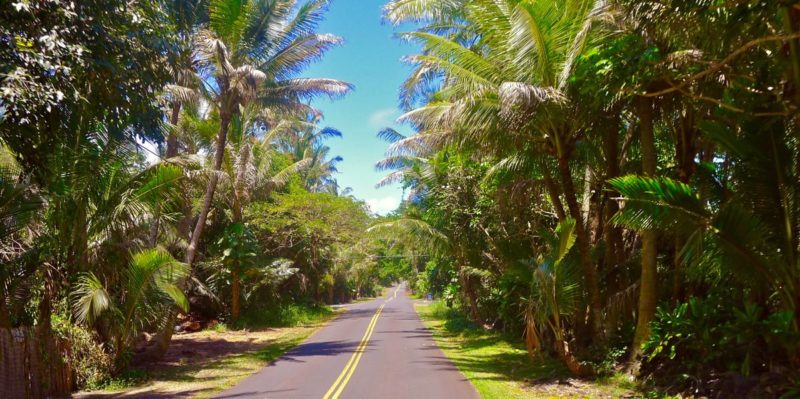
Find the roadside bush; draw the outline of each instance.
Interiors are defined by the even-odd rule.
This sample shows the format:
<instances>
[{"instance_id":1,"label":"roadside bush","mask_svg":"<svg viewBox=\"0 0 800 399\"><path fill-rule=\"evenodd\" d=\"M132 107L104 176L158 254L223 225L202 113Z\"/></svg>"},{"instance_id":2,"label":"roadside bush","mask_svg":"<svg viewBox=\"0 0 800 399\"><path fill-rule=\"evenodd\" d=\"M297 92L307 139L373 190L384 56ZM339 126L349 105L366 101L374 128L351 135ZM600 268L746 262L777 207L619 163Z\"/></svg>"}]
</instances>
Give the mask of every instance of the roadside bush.
<instances>
[{"instance_id":1,"label":"roadside bush","mask_svg":"<svg viewBox=\"0 0 800 399\"><path fill-rule=\"evenodd\" d=\"M267 308L250 309L245 312L238 323L240 327L256 328L265 327L292 327L306 325L315 323L333 313L332 309L326 306L314 306L289 303L285 303L275 307Z\"/></svg>"},{"instance_id":2,"label":"roadside bush","mask_svg":"<svg viewBox=\"0 0 800 399\"><path fill-rule=\"evenodd\" d=\"M412 291L418 296L423 297L430 293L430 287L428 283L428 279L425 273L418 273L413 283Z\"/></svg>"},{"instance_id":3,"label":"roadside bush","mask_svg":"<svg viewBox=\"0 0 800 399\"><path fill-rule=\"evenodd\" d=\"M113 357L98 344L94 333L80 326L71 323L66 319L54 315L53 320L53 330L58 337L67 340L70 345L70 357L69 362L74 372L78 389L95 389L105 386L112 376L114 369Z\"/></svg>"},{"instance_id":4,"label":"roadside bush","mask_svg":"<svg viewBox=\"0 0 800 399\"><path fill-rule=\"evenodd\" d=\"M660 307L652 324L650 338L643 346L644 360L643 371L658 380L669 381L674 387L677 380L684 380L680 385L696 392L719 392L722 385L729 384L723 380L736 380L738 385L762 385L758 380L766 378L784 380L791 372L780 366L792 362L787 357L800 343L799 337L792 330L793 313L786 311L769 311L753 303L748 303L741 307L734 307L717 295L713 295L706 299L693 298L672 308ZM697 381L710 382L701 387ZM773 380L767 385L775 385Z\"/></svg>"}]
</instances>

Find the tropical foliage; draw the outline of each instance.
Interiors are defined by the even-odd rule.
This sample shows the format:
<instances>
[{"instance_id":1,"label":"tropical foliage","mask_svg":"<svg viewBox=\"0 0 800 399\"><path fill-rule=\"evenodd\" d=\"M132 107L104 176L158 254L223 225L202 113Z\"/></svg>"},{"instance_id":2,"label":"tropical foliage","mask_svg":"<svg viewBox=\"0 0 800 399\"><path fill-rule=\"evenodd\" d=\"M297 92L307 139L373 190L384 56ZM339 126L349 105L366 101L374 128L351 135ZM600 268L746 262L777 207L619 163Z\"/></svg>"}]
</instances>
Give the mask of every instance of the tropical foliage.
<instances>
[{"instance_id":1,"label":"tropical foliage","mask_svg":"<svg viewBox=\"0 0 800 399\"><path fill-rule=\"evenodd\" d=\"M374 293L380 285L405 277L418 293L439 297L483 328L507 331L524 339L533 363L551 355L582 378L624 368L643 380L698 395L721 397L790 396L800 391L800 143L800 5L795 1L623 0L390 0L383 18L407 31L397 33L420 50L404 59L412 67L398 99L411 136L387 127L377 135L388 143L386 155L375 167L388 173L377 185L401 184L408 196L395 214L377 219L336 180L338 158L326 141L343 137L312 105L315 97L338 98L353 90L349 82L305 76L305 69L343 41L338 36L317 32L329 3L325 0L49 1L4 2L0 13L0 328L31 328L42 341L40 353L50 369L73 366L78 383L91 386L127 367L133 356L156 357L164 354L180 317L223 321L235 328ZM66 339L79 349L63 357L55 342Z\"/></svg>"},{"instance_id":2,"label":"tropical foliage","mask_svg":"<svg viewBox=\"0 0 800 399\"><path fill-rule=\"evenodd\" d=\"M798 190L800 153L797 131L799 8L795 2L458 0L454 1L398 0L385 4L385 19L413 30L399 35L420 45L420 52L407 58L413 69L401 90L401 102L407 112L397 120L416 130L408 138L390 129L378 133L391 144L376 168L390 172L380 184L401 181L409 194L394 225L397 248L419 253L421 243L430 242L428 267L418 267L417 289L440 296L480 323L524 335L533 359L549 353L562 359L574 374L603 373L607 353L626 353L630 371L671 383L672 389L737 396L791 391L800 357L797 346L783 339L799 336ZM732 375L749 377L751 391L732 391Z\"/></svg>"},{"instance_id":3,"label":"tropical foliage","mask_svg":"<svg viewBox=\"0 0 800 399\"><path fill-rule=\"evenodd\" d=\"M324 140L343 135L323 125L322 115L308 104L319 95L337 99L352 87L336 79L304 77L304 69L342 41L336 36L316 31L328 1L201 0L197 1L9 2L0 6L0 244L0 328L31 327L45 340L41 356L58 359L55 339L68 340L77 351L56 364L73 368L81 386L99 386L103 379L124 370L134 356L161 356L168 345L180 312L200 322L216 320L234 326L278 318L265 315L300 311L374 292L378 278L349 257L337 255L357 244L371 217L364 203L341 194L335 175L340 157L332 155ZM299 235L313 240L292 240Z\"/></svg>"}]
</instances>

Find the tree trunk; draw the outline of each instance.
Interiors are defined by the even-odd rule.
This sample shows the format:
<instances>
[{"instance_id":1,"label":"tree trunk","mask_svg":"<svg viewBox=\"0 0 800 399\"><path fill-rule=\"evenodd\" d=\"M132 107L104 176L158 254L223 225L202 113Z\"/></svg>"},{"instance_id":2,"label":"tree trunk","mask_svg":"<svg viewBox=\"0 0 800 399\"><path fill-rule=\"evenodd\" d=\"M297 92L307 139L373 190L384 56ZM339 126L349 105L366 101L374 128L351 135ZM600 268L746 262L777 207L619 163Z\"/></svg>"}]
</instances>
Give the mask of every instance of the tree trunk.
<instances>
[{"instance_id":1,"label":"tree trunk","mask_svg":"<svg viewBox=\"0 0 800 399\"><path fill-rule=\"evenodd\" d=\"M565 156L559 156L558 161L559 172L561 176L563 189L570 215L576 221L575 226L576 241L577 241L584 278L585 287L589 295L589 302L592 333L592 338L594 342L601 342L603 339L602 324L602 306L597 278L591 255L591 244L582 215L581 209L577 201L576 194L569 166L569 159Z\"/></svg>"},{"instance_id":2,"label":"tree trunk","mask_svg":"<svg viewBox=\"0 0 800 399\"><path fill-rule=\"evenodd\" d=\"M232 280L231 285L231 321L235 324L238 320L240 313L240 306L241 288L240 279L241 277L238 268L234 268L231 272L231 276Z\"/></svg>"},{"instance_id":3,"label":"tree trunk","mask_svg":"<svg viewBox=\"0 0 800 399\"><path fill-rule=\"evenodd\" d=\"M676 146L675 151L679 180L684 183L688 184L696 169L695 158L698 154L697 141L699 132L695 125L695 119L693 110L690 106L686 111L685 115L681 117L679 135L676 139ZM683 272L682 262L680 258L680 253L686 241L680 234L676 234L674 242L673 263L673 278L672 295L674 300L678 301L682 298L683 286ZM705 154L713 160L713 149L710 154Z\"/></svg>"},{"instance_id":4,"label":"tree trunk","mask_svg":"<svg viewBox=\"0 0 800 399\"><path fill-rule=\"evenodd\" d=\"M609 223L610 219L619 211L619 205L617 201L610 198L617 194L613 191L605 191L605 189L604 236L606 243L604 258L606 270L610 273L617 268L621 256L622 242L622 234L620 228ZM608 129L606 129L603 142L606 163L605 176L606 181L610 179L618 177L620 173L620 166L618 145L619 137L619 114L615 113Z\"/></svg>"},{"instance_id":5,"label":"tree trunk","mask_svg":"<svg viewBox=\"0 0 800 399\"><path fill-rule=\"evenodd\" d=\"M604 181L602 186L603 198L601 205L603 209L602 216L600 223L603 229L603 238L605 242L603 261L603 266L608 286L611 291L617 293L627 288L621 265L624 251L623 241L621 228L613 225L610 221L619 210L619 203L613 198L619 195L605 182L620 175L620 153L619 149L620 117L619 111L615 110L609 121L607 128L604 133L603 142L605 161L605 172ZM610 312L605 321L606 330L607 334L616 331L619 321L619 312Z\"/></svg>"},{"instance_id":6,"label":"tree trunk","mask_svg":"<svg viewBox=\"0 0 800 399\"><path fill-rule=\"evenodd\" d=\"M591 367L580 363L570 350L567 341L560 339L556 339L555 342L556 350L561 360L567 367L572 375L578 377L584 377L593 375L594 373Z\"/></svg>"},{"instance_id":7,"label":"tree trunk","mask_svg":"<svg viewBox=\"0 0 800 399\"><path fill-rule=\"evenodd\" d=\"M166 157L169 159L178 155L178 139L174 128L170 130L167 141ZM179 119L182 106L181 102L175 101L173 104L170 120L172 127L177 126Z\"/></svg>"},{"instance_id":8,"label":"tree trunk","mask_svg":"<svg viewBox=\"0 0 800 399\"><path fill-rule=\"evenodd\" d=\"M642 257L639 302L637 316L637 323L633 343L631 357L636 363L641 354L641 346L650 335L650 323L655 314L657 303L657 237L655 231L645 231L641 233L642 241ZM656 173L656 160L652 110L652 100L645 98L640 98L637 107L640 120L640 136L642 159L642 171L645 176L653 177Z\"/></svg>"},{"instance_id":9,"label":"tree trunk","mask_svg":"<svg viewBox=\"0 0 800 399\"><path fill-rule=\"evenodd\" d=\"M461 280L462 288L466 298L470 311L472 318L474 321L482 324L483 322L479 310L476 297L470 283L470 279L463 270L463 266L459 272Z\"/></svg>"},{"instance_id":10,"label":"tree trunk","mask_svg":"<svg viewBox=\"0 0 800 399\"><path fill-rule=\"evenodd\" d=\"M150 247L155 247L158 242L158 234L160 226L161 207L159 203L155 203L154 210L153 221L150 227L148 242Z\"/></svg>"},{"instance_id":11,"label":"tree trunk","mask_svg":"<svg viewBox=\"0 0 800 399\"><path fill-rule=\"evenodd\" d=\"M190 243L186 251L185 262L189 266L190 270L195 257L197 248L213 199L214 194L218 180L218 172L221 170L225 147L227 139L227 134L231 116L227 114L220 114L220 127L215 147L214 168L214 173L210 176L205 195L203 207L200 213L193 233L190 239ZM150 355L155 358L159 358L163 357L169 347L177 318L177 310L174 308L167 318L156 341L157 349Z\"/></svg>"},{"instance_id":12,"label":"tree trunk","mask_svg":"<svg viewBox=\"0 0 800 399\"><path fill-rule=\"evenodd\" d=\"M66 361L57 343L57 339L53 331L51 319L52 315L52 296L55 289L51 274L46 272L47 276L44 286L43 294L38 307L39 313L35 332L39 347L37 360L34 372L34 382L40 384L38 388L42 394L41 397L67 397L72 389L72 381L63 377L68 374Z\"/></svg>"},{"instance_id":13,"label":"tree trunk","mask_svg":"<svg viewBox=\"0 0 800 399\"><path fill-rule=\"evenodd\" d=\"M6 305L6 300L5 302L6 297L4 292L0 292L0 295L4 295L0 299L0 329L5 328L9 329L12 328L10 313Z\"/></svg>"},{"instance_id":14,"label":"tree trunk","mask_svg":"<svg viewBox=\"0 0 800 399\"><path fill-rule=\"evenodd\" d=\"M542 168L543 180L549 196L553 205L555 209L556 214L559 220L562 221L566 219L564 208L559 195L559 191L553 180L549 168L543 161L541 165Z\"/></svg>"},{"instance_id":15,"label":"tree trunk","mask_svg":"<svg viewBox=\"0 0 800 399\"><path fill-rule=\"evenodd\" d=\"M227 134L231 117L230 114L220 113L220 129L216 140L213 170L208 182L204 198L203 206L199 215L186 252L185 262L191 267L194 260L199 243L212 203L218 181L218 174L221 170L222 166L227 138Z\"/></svg>"}]
</instances>

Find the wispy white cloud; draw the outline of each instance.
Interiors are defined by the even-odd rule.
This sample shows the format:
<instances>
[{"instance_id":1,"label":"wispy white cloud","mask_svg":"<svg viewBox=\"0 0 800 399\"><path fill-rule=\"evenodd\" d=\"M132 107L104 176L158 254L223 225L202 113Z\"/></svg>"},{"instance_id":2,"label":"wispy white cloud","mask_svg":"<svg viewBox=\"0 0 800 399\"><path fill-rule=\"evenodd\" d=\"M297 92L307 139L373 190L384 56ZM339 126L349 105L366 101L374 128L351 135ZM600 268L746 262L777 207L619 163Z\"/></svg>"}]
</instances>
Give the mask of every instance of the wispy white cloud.
<instances>
[{"instance_id":1,"label":"wispy white cloud","mask_svg":"<svg viewBox=\"0 0 800 399\"><path fill-rule=\"evenodd\" d=\"M395 124L395 119L399 116L400 112L397 108L385 108L374 111L370 114L368 119L368 123L370 127L376 129L380 129L391 126Z\"/></svg>"},{"instance_id":2,"label":"wispy white cloud","mask_svg":"<svg viewBox=\"0 0 800 399\"><path fill-rule=\"evenodd\" d=\"M400 202L397 197L390 196L386 196L386 197L366 199L365 203L366 202L372 212L381 215L385 215L394 210L399 206Z\"/></svg>"}]
</instances>

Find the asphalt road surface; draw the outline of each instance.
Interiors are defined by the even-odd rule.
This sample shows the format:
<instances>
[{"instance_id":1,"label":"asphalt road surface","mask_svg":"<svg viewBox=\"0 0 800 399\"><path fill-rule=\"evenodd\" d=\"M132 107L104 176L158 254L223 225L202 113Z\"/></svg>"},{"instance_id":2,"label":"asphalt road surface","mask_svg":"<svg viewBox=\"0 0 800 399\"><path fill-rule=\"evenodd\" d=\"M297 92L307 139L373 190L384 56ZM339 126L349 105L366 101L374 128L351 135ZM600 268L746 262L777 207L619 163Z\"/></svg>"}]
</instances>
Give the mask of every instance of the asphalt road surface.
<instances>
[{"instance_id":1,"label":"asphalt road surface","mask_svg":"<svg viewBox=\"0 0 800 399\"><path fill-rule=\"evenodd\" d=\"M402 286L390 290L388 296L370 301L346 306L348 310L312 336L305 342L259 372L249 377L233 388L219 394L216 398L304 398L331 399L342 398L419 399L426 398L471 399L479 397L472 385L443 354L421 322Z\"/></svg>"}]
</instances>

